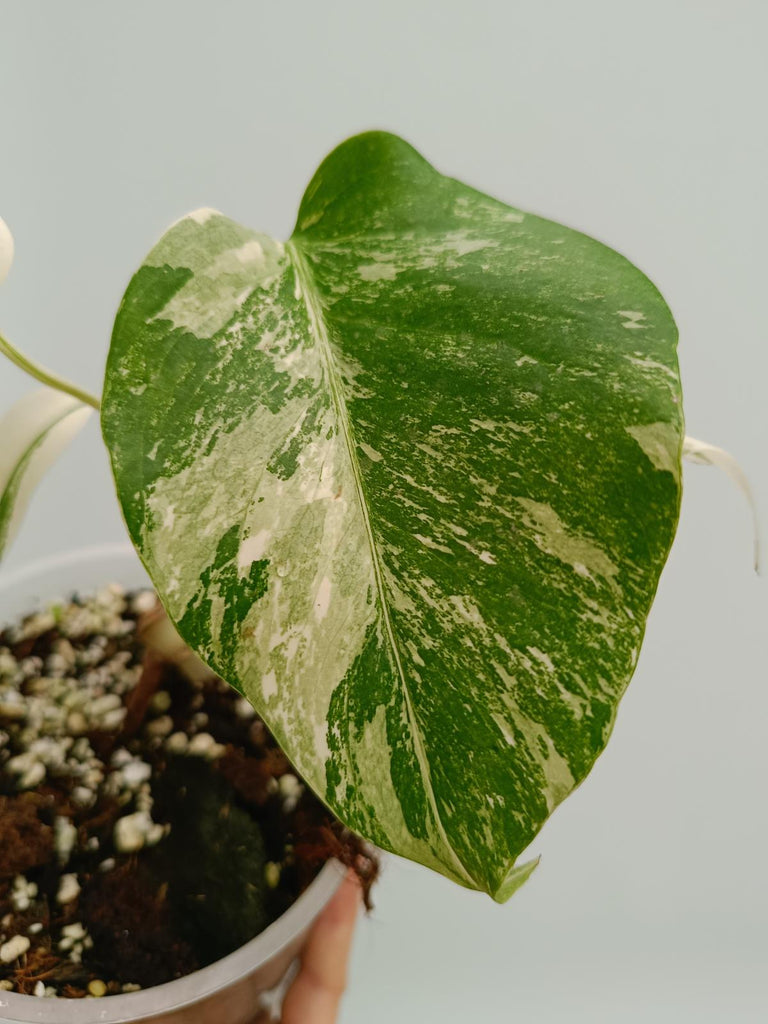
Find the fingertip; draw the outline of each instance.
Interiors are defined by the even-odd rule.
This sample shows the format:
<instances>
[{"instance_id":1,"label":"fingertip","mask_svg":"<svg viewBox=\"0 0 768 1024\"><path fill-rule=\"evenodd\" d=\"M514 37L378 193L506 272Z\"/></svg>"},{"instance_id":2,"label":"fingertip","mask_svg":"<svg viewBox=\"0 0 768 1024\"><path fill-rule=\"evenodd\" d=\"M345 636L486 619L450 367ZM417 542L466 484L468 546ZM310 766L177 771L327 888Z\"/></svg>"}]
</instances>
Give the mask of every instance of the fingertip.
<instances>
[{"instance_id":1,"label":"fingertip","mask_svg":"<svg viewBox=\"0 0 768 1024\"><path fill-rule=\"evenodd\" d=\"M345 875L338 889L322 915L326 919L330 918L336 921L346 921L355 918L362 899L362 888L358 877L354 871L350 869Z\"/></svg>"}]
</instances>

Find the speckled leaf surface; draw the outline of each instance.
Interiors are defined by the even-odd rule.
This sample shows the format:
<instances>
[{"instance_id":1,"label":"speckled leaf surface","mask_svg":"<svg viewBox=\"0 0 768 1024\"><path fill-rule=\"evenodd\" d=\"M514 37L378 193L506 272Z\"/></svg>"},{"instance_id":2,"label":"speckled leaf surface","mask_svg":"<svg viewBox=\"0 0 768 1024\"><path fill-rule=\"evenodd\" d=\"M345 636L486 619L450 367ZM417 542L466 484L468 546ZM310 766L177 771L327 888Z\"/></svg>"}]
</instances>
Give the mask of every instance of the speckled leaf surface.
<instances>
[{"instance_id":1,"label":"speckled leaf surface","mask_svg":"<svg viewBox=\"0 0 768 1024\"><path fill-rule=\"evenodd\" d=\"M92 411L80 401L47 387L27 395L16 403L0 420L0 556L2 556L17 532L28 504L39 481L84 425Z\"/></svg>"},{"instance_id":2,"label":"speckled leaf surface","mask_svg":"<svg viewBox=\"0 0 768 1024\"><path fill-rule=\"evenodd\" d=\"M636 663L649 607L677 525L682 423L674 321L654 286L619 254L579 233L511 208L437 172L400 138L371 132L345 142L323 162L302 200L295 234L285 246L206 209L174 224L133 278L118 314L109 358L102 418L121 502L131 535L181 635L259 709L304 777L344 822L381 846L434 868L457 881L506 900L536 865L515 862L559 802L583 779L607 741L619 701Z\"/></svg>"}]
</instances>

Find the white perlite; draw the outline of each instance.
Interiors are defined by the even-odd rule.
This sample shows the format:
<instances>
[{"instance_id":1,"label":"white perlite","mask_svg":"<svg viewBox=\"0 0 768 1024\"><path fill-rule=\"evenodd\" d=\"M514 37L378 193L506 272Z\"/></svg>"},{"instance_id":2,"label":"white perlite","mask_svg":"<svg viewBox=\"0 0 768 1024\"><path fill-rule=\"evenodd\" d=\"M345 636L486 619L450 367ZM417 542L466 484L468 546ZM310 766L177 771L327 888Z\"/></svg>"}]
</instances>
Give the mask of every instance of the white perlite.
<instances>
[{"instance_id":1,"label":"white perlite","mask_svg":"<svg viewBox=\"0 0 768 1024\"><path fill-rule=\"evenodd\" d=\"M114 824L113 839L116 849L122 853L129 853L136 852L146 846L152 846L157 844L167 832L167 827L153 822L149 813L145 809L121 818Z\"/></svg>"},{"instance_id":2,"label":"white perlite","mask_svg":"<svg viewBox=\"0 0 768 1024\"><path fill-rule=\"evenodd\" d=\"M46 775L46 767L40 762L36 762L22 775L19 781L19 788L23 790L32 789L41 783L44 779Z\"/></svg>"},{"instance_id":3,"label":"white perlite","mask_svg":"<svg viewBox=\"0 0 768 1024\"><path fill-rule=\"evenodd\" d=\"M58 951L63 954L65 953L72 962L81 963L84 950L93 948L93 941L86 929L81 922L75 922L62 928L60 940L57 945Z\"/></svg>"},{"instance_id":4,"label":"white perlite","mask_svg":"<svg viewBox=\"0 0 768 1024\"><path fill-rule=\"evenodd\" d=\"M186 749L186 753L191 756L200 756L210 760L214 760L220 757L224 754L226 748L222 745L217 743L212 735L208 733L198 733L190 739Z\"/></svg>"},{"instance_id":5,"label":"white perlite","mask_svg":"<svg viewBox=\"0 0 768 1024\"><path fill-rule=\"evenodd\" d=\"M30 938L20 935L15 935L8 941L0 946L0 961L3 963L11 963L26 953L30 947Z\"/></svg>"},{"instance_id":6,"label":"white perlite","mask_svg":"<svg viewBox=\"0 0 768 1024\"><path fill-rule=\"evenodd\" d=\"M189 741L186 733L179 731L172 733L165 742L165 747L169 753L180 754L186 751Z\"/></svg>"},{"instance_id":7,"label":"white perlite","mask_svg":"<svg viewBox=\"0 0 768 1024\"><path fill-rule=\"evenodd\" d=\"M163 714L170 709L172 702L171 696L169 692L165 690L160 690L154 694L150 703L151 710L159 714Z\"/></svg>"},{"instance_id":8,"label":"white perlite","mask_svg":"<svg viewBox=\"0 0 768 1024\"><path fill-rule=\"evenodd\" d=\"M120 708L122 704L121 698L116 694L106 694L94 700L87 706L86 711L91 719L98 719L114 709Z\"/></svg>"},{"instance_id":9,"label":"white perlite","mask_svg":"<svg viewBox=\"0 0 768 1024\"><path fill-rule=\"evenodd\" d=\"M69 859L77 839L77 829L71 821L67 818L61 817L56 817L54 824L54 844L58 860L61 865L66 865Z\"/></svg>"},{"instance_id":10,"label":"white perlite","mask_svg":"<svg viewBox=\"0 0 768 1024\"><path fill-rule=\"evenodd\" d=\"M173 719L168 715L163 715L158 718L146 724L145 731L148 736L161 740L173 732Z\"/></svg>"},{"instance_id":11,"label":"white perlite","mask_svg":"<svg viewBox=\"0 0 768 1024\"><path fill-rule=\"evenodd\" d=\"M250 703L246 698L242 697L235 702L235 711L238 717L246 720L255 717L256 712Z\"/></svg>"},{"instance_id":12,"label":"white perlite","mask_svg":"<svg viewBox=\"0 0 768 1024\"><path fill-rule=\"evenodd\" d=\"M92 790L85 786L76 786L72 792L72 798L79 806L88 807L94 803L96 798L95 794Z\"/></svg>"},{"instance_id":13,"label":"white perlite","mask_svg":"<svg viewBox=\"0 0 768 1024\"><path fill-rule=\"evenodd\" d=\"M72 873L62 875L60 879L56 898L57 902L63 905L67 904L76 899L80 892L80 885L76 874Z\"/></svg>"},{"instance_id":14,"label":"white perlite","mask_svg":"<svg viewBox=\"0 0 768 1024\"><path fill-rule=\"evenodd\" d=\"M47 659L34 655L17 660L7 647L0 647L0 712L7 726L0 735L0 747L6 759L0 759L0 770L19 791L33 790L47 779L71 779L73 803L85 808L93 806L104 777L104 767L85 735L89 730L112 731L121 727L125 716L124 698L137 682L142 666L132 664L133 653L121 649L109 656L110 637L127 637L136 623L119 618L126 602L120 588L109 586L82 606L72 603L57 611L61 631L70 631L75 645L64 637L57 638ZM76 829L66 819L54 822L54 841L57 860L65 867L76 842ZM37 635L55 623L51 611L34 615L6 631L12 642ZM146 768L135 768L128 773L127 787L142 785L136 774L146 776ZM81 632L106 634L93 637L85 648Z\"/></svg>"},{"instance_id":15,"label":"white perlite","mask_svg":"<svg viewBox=\"0 0 768 1024\"><path fill-rule=\"evenodd\" d=\"M38 893L38 887L36 883L27 881L26 877L21 874L15 877L11 894L11 901L15 910L19 912L27 911L33 899L37 897Z\"/></svg>"},{"instance_id":16,"label":"white perlite","mask_svg":"<svg viewBox=\"0 0 768 1024\"><path fill-rule=\"evenodd\" d=\"M138 592L133 598L131 604L131 610L134 614L139 615L145 614L154 610L157 605L157 599L153 591L149 590Z\"/></svg>"},{"instance_id":17,"label":"white perlite","mask_svg":"<svg viewBox=\"0 0 768 1024\"><path fill-rule=\"evenodd\" d=\"M304 791L304 786L294 774L287 773L279 779L279 789L283 802L283 809L287 814L294 810L300 798Z\"/></svg>"},{"instance_id":18,"label":"white perlite","mask_svg":"<svg viewBox=\"0 0 768 1024\"><path fill-rule=\"evenodd\" d=\"M111 763L115 769L107 781L105 789L111 795L117 795L121 793L135 793L142 789L152 776L152 768L150 764L130 754L125 749L120 749L113 755Z\"/></svg>"}]
</instances>

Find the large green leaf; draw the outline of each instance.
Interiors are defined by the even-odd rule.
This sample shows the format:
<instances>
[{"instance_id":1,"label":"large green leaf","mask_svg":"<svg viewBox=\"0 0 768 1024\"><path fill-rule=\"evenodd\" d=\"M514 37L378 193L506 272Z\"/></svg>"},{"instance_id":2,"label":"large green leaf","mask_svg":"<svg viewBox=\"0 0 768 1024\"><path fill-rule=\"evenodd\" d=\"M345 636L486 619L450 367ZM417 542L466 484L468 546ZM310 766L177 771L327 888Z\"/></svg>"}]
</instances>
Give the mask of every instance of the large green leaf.
<instances>
[{"instance_id":1,"label":"large green leaf","mask_svg":"<svg viewBox=\"0 0 768 1024\"><path fill-rule=\"evenodd\" d=\"M92 410L71 396L47 387L22 397L0 420L0 557L17 531L37 483L77 434L91 414Z\"/></svg>"},{"instance_id":2,"label":"large green leaf","mask_svg":"<svg viewBox=\"0 0 768 1024\"><path fill-rule=\"evenodd\" d=\"M620 255L584 235L516 210L438 173L403 140L372 132L345 142L324 161L303 197L295 233L286 246L204 209L173 225L132 280L117 317L107 371L102 423L128 528L171 616L188 643L259 708L303 776L344 822L376 843L501 899L507 898L535 866L514 863L559 802L584 778L608 739L619 699L634 669L647 615L678 519L682 420L673 317L654 286Z\"/></svg>"}]
</instances>

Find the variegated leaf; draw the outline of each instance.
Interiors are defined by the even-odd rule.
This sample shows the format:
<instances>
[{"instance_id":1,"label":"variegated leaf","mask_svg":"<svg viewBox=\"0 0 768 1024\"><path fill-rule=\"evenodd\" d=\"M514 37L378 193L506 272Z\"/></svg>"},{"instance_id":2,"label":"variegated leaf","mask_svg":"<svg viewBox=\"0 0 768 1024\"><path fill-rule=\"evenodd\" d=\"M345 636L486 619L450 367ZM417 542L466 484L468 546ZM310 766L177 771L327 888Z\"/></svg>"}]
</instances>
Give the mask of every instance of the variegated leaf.
<instances>
[{"instance_id":1,"label":"variegated leaf","mask_svg":"<svg viewBox=\"0 0 768 1024\"><path fill-rule=\"evenodd\" d=\"M584 778L607 741L619 699L634 669L649 609L678 520L682 419L673 318L654 286L619 254L576 232L511 208L435 171L410 146L390 134L370 133L347 141L324 161L304 196L295 233L286 246L204 209L172 226L133 279L117 317L107 371L102 423L128 528L172 618L187 641L259 709L304 777L344 822L376 843L504 900L525 880L536 863L514 864L560 801Z\"/></svg>"},{"instance_id":2,"label":"variegated leaf","mask_svg":"<svg viewBox=\"0 0 768 1024\"><path fill-rule=\"evenodd\" d=\"M14 537L36 485L47 470L51 466L82 427L92 412L90 408L70 396L50 388L44 388L22 398L0 420L0 557Z\"/></svg>"}]
</instances>

